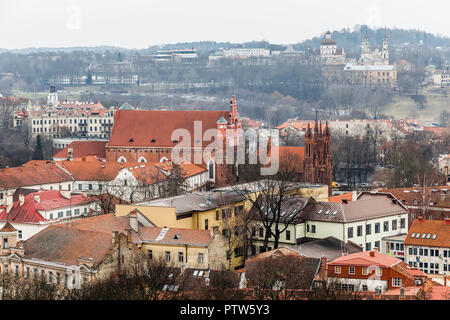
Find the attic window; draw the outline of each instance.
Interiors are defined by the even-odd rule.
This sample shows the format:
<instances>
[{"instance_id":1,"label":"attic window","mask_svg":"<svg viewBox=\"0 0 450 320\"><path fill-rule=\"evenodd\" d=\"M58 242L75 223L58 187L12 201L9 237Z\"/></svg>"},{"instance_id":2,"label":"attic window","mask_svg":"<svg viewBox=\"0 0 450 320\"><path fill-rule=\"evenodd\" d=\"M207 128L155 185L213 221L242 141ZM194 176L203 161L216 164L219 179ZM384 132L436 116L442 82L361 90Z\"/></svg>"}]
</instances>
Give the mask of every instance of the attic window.
<instances>
[{"instance_id":1,"label":"attic window","mask_svg":"<svg viewBox=\"0 0 450 320\"><path fill-rule=\"evenodd\" d=\"M422 235L422 239L423 239L427 236L426 235L424 232Z\"/></svg>"},{"instance_id":2,"label":"attic window","mask_svg":"<svg viewBox=\"0 0 450 320\"><path fill-rule=\"evenodd\" d=\"M336 215L337 214L337 210L333 212L332 215Z\"/></svg>"},{"instance_id":3,"label":"attic window","mask_svg":"<svg viewBox=\"0 0 450 320\"><path fill-rule=\"evenodd\" d=\"M319 215L323 210L324 209L320 209L318 212Z\"/></svg>"},{"instance_id":4,"label":"attic window","mask_svg":"<svg viewBox=\"0 0 450 320\"><path fill-rule=\"evenodd\" d=\"M151 142L154 143L157 141L154 139L152 139Z\"/></svg>"},{"instance_id":5,"label":"attic window","mask_svg":"<svg viewBox=\"0 0 450 320\"><path fill-rule=\"evenodd\" d=\"M420 238L421 233L417 233L416 236L416 238Z\"/></svg>"},{"instance_id":6,"label":"attic window","mask_svg":"<svg viewBox=\"0 0 450 320\"><path fill-rule=\"evenodd\" d=\"M172 239L178 240L180 238L178 234L175 234L174 238Z\"/></svg>"},{"instance_id":7,"label":"attic window","mask_svg":"<svg viewBox=\"0 0 450 320\"><path fill-rule=\"evenodd\" d=\"M414 238L416 234L417 233L412 233L411 236L411 238Z\"/></svg>"},{"instance_id":8,"label":"attic window","mask_svg":"<svg viewBox=\"0 0 450 320\"><path fill-rule=\"evenodd\" d=\"M437 235L438 234L433 234L432 238L433 240L436 239Z\"/></svg>"},{"instance_id":9,"label":"attic window","mask_svg":"<svg viewBox=\"0 0 450 320\"><path fill-rule=\"evenodd\" d=\"M129 140L130 143L134 142L134 140L135 139L131 138Z\"/></svg>"},{"instance_id":10,"label":"attic window","mask_svg":"<svg viewBox=\"0 0 450 320\"><path fill-rule=\"evenodd\" d=\"M198 270L196 270L193 272L193 276L197 276L198 272Z\"/></svg>"},{"instance_id":11,"label":"attic window","mask_svg":"<svg viewBox=\"0 0 450 320\"><path fill-rule=\"evenodd\" d=\"M432 234L427 234L426 237L428 239L430 239L431 235Z\"/></svg>"}]
</instances>

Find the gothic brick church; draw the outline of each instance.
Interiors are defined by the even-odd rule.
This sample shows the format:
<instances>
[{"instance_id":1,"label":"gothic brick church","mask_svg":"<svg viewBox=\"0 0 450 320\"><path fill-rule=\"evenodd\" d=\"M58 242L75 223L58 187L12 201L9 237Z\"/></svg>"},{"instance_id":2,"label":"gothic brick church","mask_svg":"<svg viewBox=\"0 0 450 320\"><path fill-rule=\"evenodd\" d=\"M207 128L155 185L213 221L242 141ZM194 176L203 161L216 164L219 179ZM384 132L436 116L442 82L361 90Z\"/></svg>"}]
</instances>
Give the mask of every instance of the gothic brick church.
<instances>
[{"instance_id":1,"label":"gothic brick church","mask_svg":"<svg viewBox=\"0 0 450 320\"><path fill-rule=\"evenodd\" d=\"M189 151L188 158L184 153L183 158L188 161L202 165L209 170L209 179L215 182L215 186L223 186L233 182L232 165L222 163L218 161L219 155L215 153L217 144L220 140L224 150L226 146L235 147L242 142L242 126L239 117L235 98L233 95L229 110L217 111L193 111L127 110L118 110L115 114L114 126L109 141L106 146L106 160L122 162L161 162L165 160L173 160L171 155L176 154L181 143L187 143ZM331 137L328 122L324 128L316 122L312 130L309 126L305 136L305 147L279 147L280 162L288 153L293 160L290 165L294 166L300 175L301 180L315 184L328 184L331 190ZM218 139L208 139L212 131ZM202 157L206 151L210 153L209 157Z\"/></svg>"}]
</instances>

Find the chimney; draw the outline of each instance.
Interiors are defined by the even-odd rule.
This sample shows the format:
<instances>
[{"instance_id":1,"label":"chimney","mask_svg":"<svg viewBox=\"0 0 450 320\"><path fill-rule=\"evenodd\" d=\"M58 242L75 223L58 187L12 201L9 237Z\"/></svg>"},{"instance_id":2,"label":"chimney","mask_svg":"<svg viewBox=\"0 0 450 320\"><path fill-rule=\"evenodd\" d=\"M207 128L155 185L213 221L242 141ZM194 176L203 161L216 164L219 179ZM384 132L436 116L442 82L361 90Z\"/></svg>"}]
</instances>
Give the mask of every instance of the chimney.
<instances>
[{"instance_id":1,"label":"chimney","mask_svg":"<svg viewBox=\"0 0 450 320\"><path fill-rule=\"evenodd\" d=\"M358 191L354 190L352 192L352 201L356 201L357 199L357 192Z\"/></svg>"},{"instance_id":2,"label":"chimney","mask_svg":"<svg viewBox=\"0 0 450 320\"><path fill-rule=\"evenodd\" d=\"M8 192L6 196L6 204L8 207L13 205L13 194L9 192Z\"/></svg>"},{"instance_id":3,"label":"chimney","mask_svg":"<svg viewBox=\"0 0 450 320\"><path fill-rule=\"evenodd\" d=\"M419 216L418 218L418 222L421 222L419 223L423 222L423 216Z\"/></svg>"},{"instance_id":4,"label":"chimney","mask_svg":"<svg viewBox=\"0 0 450 320\"><path fill-rule=\"evenodd\" d=\"M23 194L19 194L19 199L20 205L21 207L24 203L24 198L25 198Z\"/></svg>"},{"instance_id":5,"label":"chimney","mask_svg":"<svg viewBox=\"0 0 450 320\"><path fill-rule=\"evenodd\" d=\"M405 298L405 290L403 286L400 288L400 296L399 298L400 300L404 300Z\"/></svg>"},{"instance_id":6,"label":"chimney","mask_svg":"<svg viewBox=\"0 0 450 320\"><path fill-rule=\"evenodd\" d=\"M34 194L34 200L38 203L40 203L40 194L38 193L39 194Z\"/></svg>"},{"instance_id":7,"label":"chimney","mask_svg":"<svg viewBox=\"0 0 450 320\"><path fill-rule=\"evenodd\" d=\"M86 157L82 157L82 162L86 162Z\"/></svg>"},{"instance_id":8,"label":"chimney","mask_svg":"<svg viewBox=\"0 0 450 320\"><path fill-rule=\"evenodd\" d=\"M119 238L119 232L117 231L112 231L112 244L114 244L118 242Z\"/></svg>"},{"instance_id":9,"label":"chimney","mask_svg":"<svg viewBox=\"0 0 450 320\"><path fill-rule=\"evenodd\" d=\"M130 216L129 222L130 228L133 230L137 233L139 232L139 226L138 228L139 223L137 218L137 214L136 211L132 211L131 213L130 211L129 218Z\"/></svg>"},{"instance_id":10,"label":"chimney","mask_svg":"<svg viewBox=\"0 0 450 320\"><path fill-rule=\"evenodd\" d=\"M373 249L375 250L370 251L370 257L375 257L375 253L376 249L375 251L376 248Z\"/></svg>"},{"instance_id":11,"label":"chimney","mask_svg":"<svg viewBox=\"0 0 450 320\"><path fill-rule=\"evenodd\" d=\"M445 218L444 221L445 226L446 225L450 225L450 218Z\"/></svg>"},{"instance_id":12,"label":"chimney","mask_svg":"<svg viewBox=\"0 0 450 320\"><path fill-rule=\"evenodd\" d=\"M73 158L73 148L71 147L69 148L68 149L68 159L70 162Z\"/></svg>"}]
</instances>

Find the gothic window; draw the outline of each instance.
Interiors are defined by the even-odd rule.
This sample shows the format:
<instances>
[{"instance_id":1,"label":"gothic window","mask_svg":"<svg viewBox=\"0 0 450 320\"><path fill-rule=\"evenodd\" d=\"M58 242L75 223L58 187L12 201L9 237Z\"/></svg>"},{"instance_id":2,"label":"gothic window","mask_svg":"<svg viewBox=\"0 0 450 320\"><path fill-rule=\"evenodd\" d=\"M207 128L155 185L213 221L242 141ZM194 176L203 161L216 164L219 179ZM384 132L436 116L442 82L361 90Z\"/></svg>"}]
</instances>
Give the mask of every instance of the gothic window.
<instances>
[{"instance_id":1,"label":"gothic window","mask_svg":"<svg viewBox=\"0 0 450 320\"><path fill-rule=\"evenodd\" d=\"M214 161L212 160L211 159L208 163L209 179L214 180L215 173L214 170Z\"/></svg>"},{"instance_id":2,"label":"gothic window","mask_svg":"<svg viewBox=\"0 0 450 320\"><path fill-rule=\"evenodd\" d=\"M138 160L138 162L147 162L147 161L145 157L141 156Z\"/></svg>"},{"instance_id":3,"label":"gothic window","mask_svg":"<svg viewBox=\"0 0 450 320\"><path fill-rule=\"evenodd\" d=\"M122 156L118 159L118 162L126 162L126 158Z\"/></svg>"}]
</instances>

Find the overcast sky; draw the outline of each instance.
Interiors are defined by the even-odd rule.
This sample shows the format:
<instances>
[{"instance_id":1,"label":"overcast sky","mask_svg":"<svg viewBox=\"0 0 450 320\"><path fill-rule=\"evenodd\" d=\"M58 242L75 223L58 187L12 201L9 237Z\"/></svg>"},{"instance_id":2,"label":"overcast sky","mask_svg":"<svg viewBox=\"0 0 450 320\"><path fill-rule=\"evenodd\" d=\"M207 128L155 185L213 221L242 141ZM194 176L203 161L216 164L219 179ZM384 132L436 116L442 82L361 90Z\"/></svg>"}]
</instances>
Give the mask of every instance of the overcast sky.
<instances>
[{"instance_id":1,"label":"overcast sky","mask_svg":"<svg viewBox=\"0 0 450 320\"><path fill-rule=\"evenodd\" d=\"M128 48L144 48L156 44L210 40L219 41L242 42L254 40L264 40L278 44L296 43L320 34L329 29L334 30L353 27L358 24L382 27L414 28L437 34L450 35L450 1L446 0L340 0L215 0L38 0L0 0L0 48L57 47L110 45Z\"/></svg>"}]
</instances>

